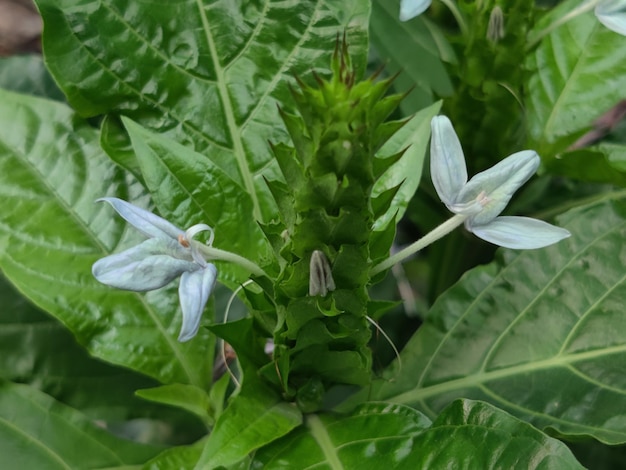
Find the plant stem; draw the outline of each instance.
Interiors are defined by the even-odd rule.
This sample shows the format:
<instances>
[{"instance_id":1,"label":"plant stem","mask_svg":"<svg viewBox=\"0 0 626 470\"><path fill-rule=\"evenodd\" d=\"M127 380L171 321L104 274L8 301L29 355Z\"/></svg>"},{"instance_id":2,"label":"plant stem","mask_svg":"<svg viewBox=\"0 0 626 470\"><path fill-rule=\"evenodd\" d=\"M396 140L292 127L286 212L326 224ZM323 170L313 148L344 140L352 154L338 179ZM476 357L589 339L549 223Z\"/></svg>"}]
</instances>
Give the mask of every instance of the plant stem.
<instances>
[{"instance_id":1,"label":"plant stem","mask_svg":"<svg viewBox=\"0 0 626 470\"><path fill-rule=\"evenodd\" d=\"M602 0L590 0L583 3L566 14L562 16L552 23L546 28L538 33L527 45L527 50L530 50L534 47L547 35L559 27L578 16L594 8Z\"/></svg>"},{"instance_id":2,"label":"plant stem","mask_svg":"<svg viewBox=\"0 0 626 470\"><path fill-rule=\"evenodd\" d=\"M458 24L461 32L463 36L467 37L468 33L468 29L464 19L461 13L455 4L452 0L440 0L449 9L451 13L454 17Z\"/></svg>"},{"instance_id":3,"label":"plant stem","mask_svg":"<svg viewBox=\"0 0 626 470\"><path fill-rule=\"evenodd\" d=\"M412 255L446 235L459 226L468 218L468 214L457 214L443 223L415 242L372 268L370 272L371 277L389 268L395 264L402 261Z\"/></svg>"},{"instance_id":4,"label":"plant stem","mask_svg":"<svg viewBox=\"0 0 626 470\"><path fill-rule=\"evenodd\" d=\"M259 276L269 277L265 271L256 264L248 259L233 253L198 243L198 250L211 259L231 262L240 266L250 271L250 273Z\"/></svg>"}]
</instances>

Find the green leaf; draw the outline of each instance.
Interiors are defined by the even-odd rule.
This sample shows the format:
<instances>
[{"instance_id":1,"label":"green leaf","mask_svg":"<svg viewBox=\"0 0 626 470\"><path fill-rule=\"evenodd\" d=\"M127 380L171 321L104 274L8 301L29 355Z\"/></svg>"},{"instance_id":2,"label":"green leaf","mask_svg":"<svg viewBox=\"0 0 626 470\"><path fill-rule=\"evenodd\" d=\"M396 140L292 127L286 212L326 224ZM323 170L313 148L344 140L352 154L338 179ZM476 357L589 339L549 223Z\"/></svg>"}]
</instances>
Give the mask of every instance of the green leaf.
<instances>
[{"instance_id":1,"label":"green leaf","mask_svg":"<svg viewBox=\"0 0 626 470\"><path fill-rule=\"evenodd\" d=\"M402 370L396 368L388 375L394 379L381 384L374 397L412 405L432 417L455 398L464 397L488 401L541 428L550 427L565 435L590 435L603 442L613 444L626 442L626 385L623 372L626 368L626 341L623 332L626 327L626 251L623 246L626 235L626 200L603 201L570 211L559 219L560 224L571 231L572 237L551 247L517 253L509 250L499 250L502 260L473 269L436 301L424 323L402 352Z\"/></svg>"},{"instance_id":2,"label":"green leaf","mask_svg":"<svg viewBox=\"0 0 626 470\"><path fill-rule=\"evenodd\" d=\"M361 406L353 413L345 416L329 415L307 415L306 426L256 452L254 464L267 469L288 468L391 468L396 469L421 468L473 468L490 469L513 468L582 469L564 444L545 435L531 426L485 403L459 400L445 409L432 425L426 417L417 411L403 405L383 403L369 403Z\"/></svg>"},{"instance_id":3,"label":"green leaf","mask_svg":"<svg viewBox=\"0 0 626 470\"><path fill-rule=\"evenodd\" d=\"M411 451L415 448L412 441L431 424L430 420L420 413L406 406L386 403L367 403L348 415L315 414L307 415L304 426L255 453L254 462L257 466L270 469L279 468L314 468L361 468L366 461L368 468L373 468L377 465L387 468L420 468L411 465Z\"/></svg>"},{"instance_id":4,"label":"green leaf","mask_svg":"<svg viewBox=\"0 0 626 470\"><path fill-rule=\"evenodd\" d=\"M450 96L453 91L452 84L443 62L456 62L454 52L437 26L424 16L419 17L409 22L400 22L398 18L400 1L396 0L374 0L372 4L372 13L370 23L370 31L372 43L375 53L386 65L385 70L392 75L401 72L395 80L396 89L402 92L412 90L400 105L405 115L409 115L433 103L435 96Z\"/></svg>"},{"instance_id":5,"label":"green leaf","mask_svg":"<svg viewBox=\"0 0 626 470\"><path fill-rule=\"evenodd\" d=\"M377 153L377 158L388 158L406 149L401 158L390 167L376 182L372 191L372 197L376 197L385 191L400 185L400 189L396 193L390 206L384 215L377 219L373 227L373 231L383 231L391 221L397 222L402 218L410 200L413 196L419 184L422 174L423 164L430 135L430 121L438 112L441 106L441 102L437 102L413 116L410 121L390 138Z\"/></svg>"},{"instance_id":6,"label":"green leaf","mask_svg":"<svg viewBox=\"0 0 626 470\"><path fill-rule=\"evenodd\" d=\"M198 460L201 454L204 443L204 440L201 440L189 446L181 446L173 447L164 451L153 459L147 462L142 466L142 470L161 470L184 469L191 469Z\"/></svg>"},{"instance_id":7,"label":"green leaf","mask_svg":"<svg viewBox=\"0 0 626 470\"><path fill-rule=\"evenodd\" d=\"M65 98L46 69L41 56L33 55L16 56L0 58L0 87L8 90L44 97L64 102Z\"/></svg>"},{"instance_id":8,"label":"green leaf","mask_svg":"<svg viewBox=\"0 0 626 470\"><path fill-rule=\"evenodd\" d=\"M252 201L248 194L212 163L201 155L163 136L148 131L127 118L121 118L130 136L144 180L163 216L179 227L186 228L199 223L205 223L215 228L216 238L214 244L217 248L236 253L254 262L264 265L270 263L271 248L259 226L252 217ZM250 272L232 263L219 263L219 277L221 281L228 280L231 287L235 287L249 278Z\"/></svg>"},{"instance_id":9,"label":"green leaf","mask_svg":"<svg viewBox=\"0 0 626 470\"><path fill-rule=\"evenodd\" d=\"M210 376L212 344L205 330L193 341L183 344L176 341L181 321L175 285L145 295L116 290L99 284L91 275L91 265L98 259L122 247L129 247L143 239L120 218L113 215L111 209L93 201L105 195L115 195L141 203L145 201L144 190L121 173L98 148L98 134L64 105L36 98L0 91L0 186L4 203L0 216L0 266L9 280L34 303L55 316L71 330L79 341L96 357L134 369L166 383L179 382L204 387Z\"/></svg>"},{"instance_id":10,"label":"green leaf","mask_svg":"<svg viewBox=\"0 0 626 470\"><path fill-rule=\"evenodd\" d=\"M137 410L147 411L141 400L133 397L134 389L155 386L156 382L133 372L112 366L92 358L80 347L67 329L59 322L27 302L25 298L19 295L4 277L0 276L0 367L0 377L7 380L26 383L81 411L92 418L121 421L137 415Z\"/></svg>"},{"instance_id":11,"label":"green leaf","mask_svg":"<svg viewBox=\"0 0 626 470\"><path fill-rule=\"evenodd\" d=\"M44 22L43 46L47 64L72 106L85 117L114 112L125 114L147 128L163 133L205 155L251 195L256 219L271 219L275 211L271 196L261 175L274 179L278 174L267 142L285 141L286 135L278 116L276 103L290 100L288 85L295 75L315 69L322 74L328 73L329 57L338 34L346 33L359 70L364 70L367 48L367 23L369 12L369 0L312 0L285 4L281 2L246 2L245 7L231 2L187 1L170 1L157 4L116 0L95 4L90 0L37 0Z\"/></svg>"},{"instance_id":12,"label":"green leaf","mask_svg":"<svg viewBox=\"0 0 626 470\"><path fill-rule=\"evenodd\" d=\"M211 326L212 330L234 347L244 375L242 387L238 394L231 401L219 417L213 431L206 442L202 455L195 468L205 470L235 464L243 459L254 450L285 435L302 423L302 414L295 404L284 402L281 397L262 380L257 372L258 362L263 356L261 344L254 338L253 323L251 318L235 322Z\"/></svg>"},{"instance_id":13,"label":"green leaf","mask_svg":"<svg viewBox=\"0 0 626 470\"><path fill-rule=\"evenodd\" d=\"M623 96L623 91L626 87L626 50L623 37L607 29L589 12L566 23L544 38L534 54L530 54L527 66L534 72L527 86L527 99L526 104L530 137L536 150L545 158L562 151L573 142L559 140L591 125L592 121L615 105ZM564 12L580 3L576 0L569 0L552 13ZM538 28L546 24L539 22ZM559 143L558 149L551 147Z\"/></svg>"},{"instance_id":14,"label":"green leaf","mask_svg":"<svg viewBox=\"0 0 626 470\"><path fill-rule=\"evenodd\" d=\"M545 159L546 170L550 173L565 176L582 181L605 183L609 183L626 187L626 157L626 146L615 144L602 144L596 147L582 149L568 152L553 159ZM620 165L624 166L623 170L619 170Z\"/></svg>"},{"instance_id":15,"label":"green leaf","mask_svg":"<svg viewBox=\"0 0 626 470\"><path fill-rule=\"evenodd\" d=\"M27 386L0 381L0 453L5 463L9 462L12 468L52 469L93 468L115 467L133 464L140 464L159 453L159 448L126 441L116 437L91 423L84 415Z\"/></svg>"},{"instance_id":16,"label":"green leaf","mask_svg":"<svg viewBox=\"0 0 626 470\"><path fill-rule=\"evenodd\" d=\"M147 400L169 405L179 407L188 411L199 417L204 423L210 424L212 420L210 413L210 404L209 397L203 389L191 385L179 384L172 384L148 389L136 390L136 395Z\"/></svg>"}]
</instances>

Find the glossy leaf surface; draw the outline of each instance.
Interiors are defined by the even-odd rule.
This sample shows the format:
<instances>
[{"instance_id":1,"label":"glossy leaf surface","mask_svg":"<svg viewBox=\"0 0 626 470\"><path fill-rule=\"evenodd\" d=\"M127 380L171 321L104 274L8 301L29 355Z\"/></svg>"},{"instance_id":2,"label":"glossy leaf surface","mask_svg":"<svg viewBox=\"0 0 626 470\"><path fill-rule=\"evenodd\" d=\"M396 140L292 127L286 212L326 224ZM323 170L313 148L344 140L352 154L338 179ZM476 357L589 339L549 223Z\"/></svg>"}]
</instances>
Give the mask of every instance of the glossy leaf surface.
<instances>
[{"instance_id":1,"label":"glossy leaf surface","mask_svg":"<svg viewBox=\"0 0 626 470\"><path fill-rule=\"evenodd\" d=\"M91 275L91 265L98 259L122 248L127 248L143 239L109 208L94 201L104 195L115 195L144 203L142 188L121 173L99 149L97 132L75 116L65 105L30 97L0 91L0 149L4 155L0 162L0 185L5 204L0 212L0 266L8 278L32 301L61 320L94 356L129 367L165 382L176 381L203 387L209 376L211 345L206 331L202 331L197 340L182 344L176 341L181 320L175 286L143 295L113 289L100 284ZM23 138L23 129L28 129L28 139Z\"/></svg>"},{"instance_id":2,"label":"glossy leaf surface","mask_svg":"<svg viewBox=\"0 0 626 470\"><path fill-rule=\"evenodd\" d=\"M370 403L359 408L352 414L345 416L308 416L307 426L267 447L257 453L252 468L286 469L297 462L298 468L360 468L365 461L369 467L396 469L415 468L470 468L493 469L507 468L582 469L564 444L547 436L529 425L485 403L460 399L447 407L432 424L424 415L406 406L381 403Z\"/></svg>"},{"instance_id":3,"label":"glossy leaf surface","mask_svg":"<svg viewBox=\"0 0 626 470\"><path fill-rule=\"evenodd\" d=\"M14 384L7 382L0 382L0 452L4 462L15 468L27 468L56 469L121 467L125 465L142 463L159 452L158 448L122 440L97 427L82 414L53 400L48 396L27 386Z\"/></svg>"},{"instance_id":4,"label":"glossy leaf surface","mask_svg":"<svg viewBox=\"0 0 626 470\"><path fill-rule=\"evenodd\" d=\"M626 341L622 333L626 327L626 244L626 202L622 199L601 202L568 212L559 219L560 225L570 230L573 237L548 248L518 252L500 250L503 260L471 270L433 305L426 322L410 341L402 354L403 370L394 369L389 375L395 380L383 383L375 397L410 404L432 417L455 398L466 397L488 401L541 428L550 426L565 435L590 435L606 443L626 442L626 387L623 371L626 367Z\"/></svg>"},{"instance_id":5,"label":"glossy leaf surface","mask_svg":"<svg viewBox=\"0 0 626 470\"><path fill-rule=\"evenodd\" d=\"M148 128L162 133L206 156L250 194L257 219L273 216L274 207L262 176L277 176L268 143L286 139L275 105L289 97L287 84L296 73L301 75L314 69L327 74L330 54L338 34L346 33L360 70L364 69L366 49L366 25L370 3L362 0L306 1L289 4L279 1L253 1L240 8L230 1L168 0L146 3L118 0L97 4L89 0L41 0L37 2L44 20L44 52L50 69L74 108L83 115L90 116L115 112L124 114Z\"/></svg>"}]
</instances>

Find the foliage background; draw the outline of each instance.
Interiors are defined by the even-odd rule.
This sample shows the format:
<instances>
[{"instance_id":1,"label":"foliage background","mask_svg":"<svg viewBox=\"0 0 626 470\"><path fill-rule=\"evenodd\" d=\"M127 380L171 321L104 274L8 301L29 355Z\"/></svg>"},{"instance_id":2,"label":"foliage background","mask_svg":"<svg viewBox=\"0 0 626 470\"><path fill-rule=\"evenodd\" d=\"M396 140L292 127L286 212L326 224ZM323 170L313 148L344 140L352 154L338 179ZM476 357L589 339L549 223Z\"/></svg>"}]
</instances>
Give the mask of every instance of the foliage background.
<instances>
[{"instance_id":1,"label":"foliage background","mask_svg":"<svg viewBox=\"0 0 626 470\"><path fill-rule=\"evenodd\" d=\"M0 61L0 175L0 266L3 276L0 286L0 453L21 468L212 468L219 465L255 468L285 465L347 467L362 462L421 468L474 463L489 469L539 461L546 468L580 468L564 441L584 466L611 469L622 457L626 433L625 370L625 158L623 135L618 127L600 143L571 151L569 147L594 126L593 121L621 100L626 78L623 38L603 27L590 12L564 25L530 49L526 40L577 2L567 1L550 10L519 0L506 4L507 35L495 45L485 37L493 2L459 3L470 23L468 37L460 38L451 15L436 2L425 16L403 24L397 22L398 3L376 0L277 2L186 1L141 3L121 1L37 0L44 21L43 60L37 56L11 57ZM201 221L216 226L220 246L262 264L272 257L269 246L252 216L267 223L277 212L263 178L281 178L268 144L289 140L276 107L293 112L289 90L295 75L313 85L312 70L326 77L336 37L345 31L357 69L364 72L386 62L385 75L401 71L393 86L400 92L416 87L401 104L397 119L419 112L382 153L413 144L375 192L404 182L391 210L398 210L398 243L412 241L448 217L421 170L429 135L428 122L440 109L452 119L463 144L471 175L521 148L535 148L542 157L541 173L518 195L508 211L557 221L572 232L570 240L542 250L523 252L492 248L459 230L435 244L372 289L373 297L405 302L378 320L401 350L402 366L380 337L373 339L376 380L341 405L349 414L302 415L256 378L252 323L247 320L202 329L195 340L181 345L174 340L181 323L174 286L144 295L107 289L90 276L94 260L137 242L140 238L94 199L112 194L153 209L182 228ZM235 346L246 381L236 398L226 376L214 383L215 332ZM208 327L223 310L228 291L246 280L247 272L231 264L219 263L221 289L203 321ZM335 402L344 401L349 391L336 389ZM397 288L408 288L412 295L401 297Z\"/></svg>"}]
</instances>

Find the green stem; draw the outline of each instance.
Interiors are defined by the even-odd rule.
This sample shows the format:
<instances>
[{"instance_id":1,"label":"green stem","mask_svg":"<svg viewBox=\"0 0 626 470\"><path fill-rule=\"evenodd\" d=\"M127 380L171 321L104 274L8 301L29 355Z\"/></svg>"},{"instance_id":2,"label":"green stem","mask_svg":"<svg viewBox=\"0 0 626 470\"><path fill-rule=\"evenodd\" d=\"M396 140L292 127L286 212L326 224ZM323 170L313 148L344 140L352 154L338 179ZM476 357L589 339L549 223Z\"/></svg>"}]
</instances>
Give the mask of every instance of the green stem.
<instances>
[{"instance_id":1,"label":"green stem","mask_svg":"<svg viewBox=\"0 0 626 470\"><path fill-rule=\"evenodd\" d=\"M325 457L327 466L334 470L345 470L338 456L336 447L332 442L325 426L317 415L311 414L306 417L306 423L312 435Z\"/></svg>"},{"instance_id":2,"label":"green stem","mask_svg":"<svg viewBox=\"0 0 626 470\"><path fill-rule=\"evenodd\" d=\"M565 14L552 23L546 28L538 33L527 45L527 50L531 50L546 36L559 27L578 16L594 8L602 0L590 0L584 3Z\"/></svg>"},{"instance_id":3,"label":"green stem","mask_svg":"<svg viewBox=\"0 0 626 470\"><path fill-rule=\"evenodd\" d=\"M198 243L197 247L199 251L210 259L230 262L238 265L246 269L256 276L264 276L270 278L265 271L256 264L248 259L236 254Z\"/></svg>"},{"instance_id":4,"label":"green stem","mask_svg":"<svg viewBox=\"0 0 626 470\"><path fill-rule=\"evenodd\" d=\"M468 214L458 214L443 223L415 242L372 268L370 272L371 277L391 267L395 264L402 261L412 255L446 235L459 226L468 218Z\"/></svg>"},{"instance_id":5,"label":"green stem","mask_svg":"<svg viewBox=\"0 0 626 470\"><path fill-rule=\"evenodd\" d=\"M461 13L454 2L451 0L440 0L450 11L454 17L458 24L460 29L463 36L467 37L468 33L468 29L464 19Z\"/></svg>"}]
</instances>

